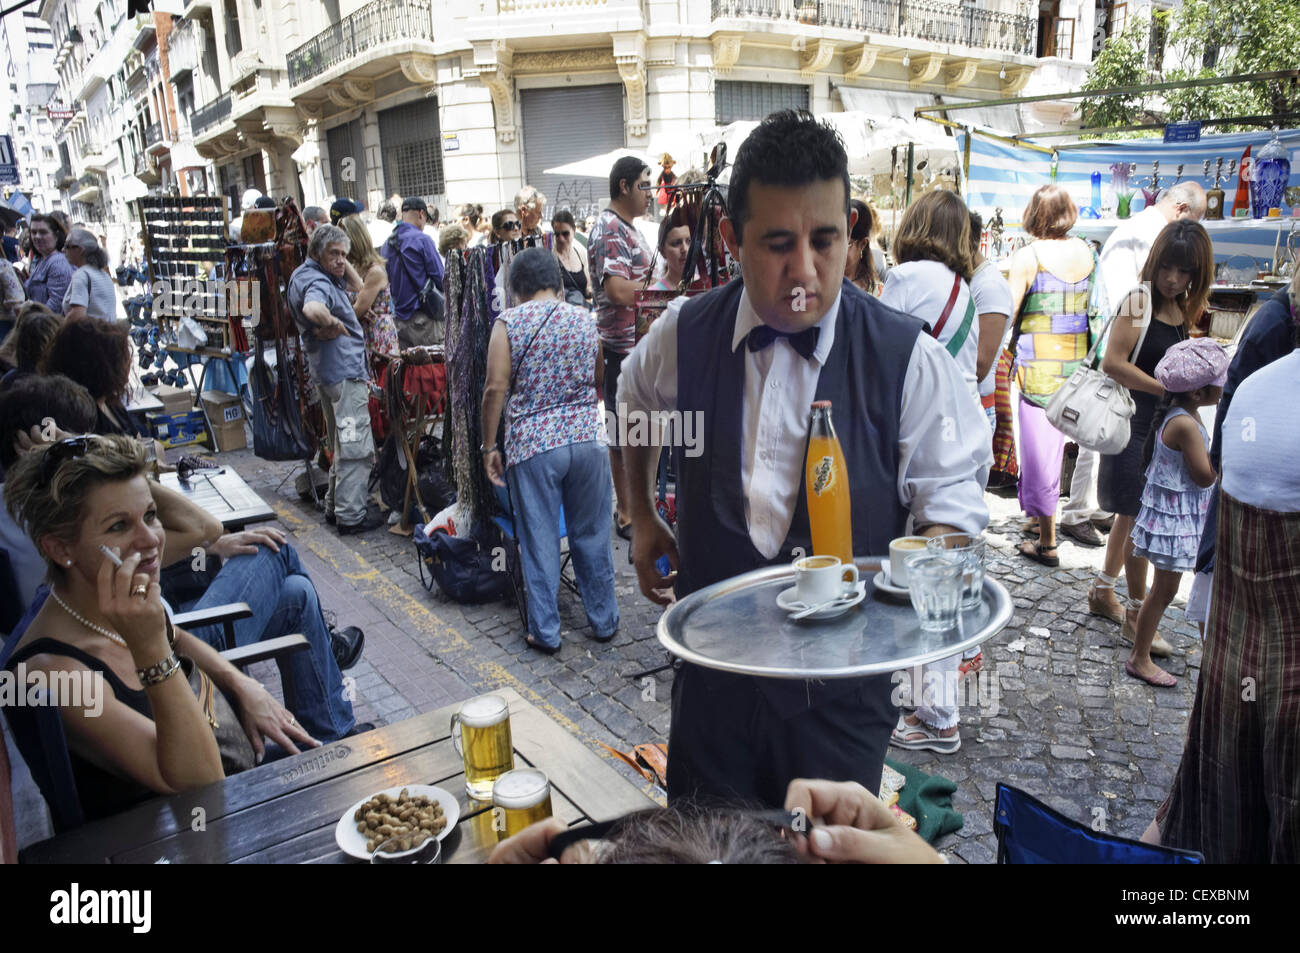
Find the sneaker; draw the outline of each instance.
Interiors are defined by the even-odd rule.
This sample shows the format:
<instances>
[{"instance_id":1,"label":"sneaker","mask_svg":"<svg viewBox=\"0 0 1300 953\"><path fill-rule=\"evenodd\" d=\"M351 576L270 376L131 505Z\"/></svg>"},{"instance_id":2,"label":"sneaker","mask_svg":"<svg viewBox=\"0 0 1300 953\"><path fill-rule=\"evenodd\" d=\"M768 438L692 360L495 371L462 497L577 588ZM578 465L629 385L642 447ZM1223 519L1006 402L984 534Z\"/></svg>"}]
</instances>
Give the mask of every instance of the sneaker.
<instances>
[{"instance_id":1,"label":"sneaker","mask_svg":"<svg viewBox=\"0 0 1300 953\"><path fill-rule=\"evenodd\" d=\"M368 507L366 515L361 521L351 524L345 524L340 521L336 522L337 532L341 536L364 532L381 527L386 526L386 517L375 507Z\"/></svg>"},{"instance_id":2,"label":"sneaker","mask_svg":"<svg viewBox=\"0 0 1300 953\"><path fill-rule=\"evenodd\" d=\"M365 639L364 632L356 626L350 626L341 630L330 628L331 646L333 654L340 671L345 671L353 667L360 659L364 646Z\"/></svg>"}]
</instances>

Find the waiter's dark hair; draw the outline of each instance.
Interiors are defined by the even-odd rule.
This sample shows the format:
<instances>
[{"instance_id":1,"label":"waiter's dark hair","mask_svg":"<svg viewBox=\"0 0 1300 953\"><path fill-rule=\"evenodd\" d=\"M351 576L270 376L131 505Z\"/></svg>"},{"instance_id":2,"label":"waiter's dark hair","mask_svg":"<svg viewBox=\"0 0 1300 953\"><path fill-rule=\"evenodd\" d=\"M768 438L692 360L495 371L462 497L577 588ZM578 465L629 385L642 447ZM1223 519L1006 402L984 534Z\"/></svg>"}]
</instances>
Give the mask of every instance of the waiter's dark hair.
<instances>
[{"instance_id":1,"label":"waiter's dark hair","mask_svg":"<svg viewBox=\"0 0 1300 953\"><path fill-rule=\"evenodd\" d=\"M798 187L830 179L838 179L843 183L845 222L849 211L850 185L845 147L834 128L818 121L807 110L785 110L770 114L752 131L739 148L733 167L727 194L728 214L735 228L737 241L742 241L743 226L750 214L748 190L751 182L780 187Z\"/></svg>"}]
</instances>

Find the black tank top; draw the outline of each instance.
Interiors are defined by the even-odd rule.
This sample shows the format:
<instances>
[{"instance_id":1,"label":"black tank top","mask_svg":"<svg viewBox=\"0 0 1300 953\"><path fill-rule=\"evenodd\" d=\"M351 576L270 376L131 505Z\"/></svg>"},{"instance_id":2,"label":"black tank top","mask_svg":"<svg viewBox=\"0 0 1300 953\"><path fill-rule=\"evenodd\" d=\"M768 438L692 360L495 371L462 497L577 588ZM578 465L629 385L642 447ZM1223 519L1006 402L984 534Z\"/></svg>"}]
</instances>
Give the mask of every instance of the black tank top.
<instances>
[{"instance_id":1,"label":"black tank top","mask_svg":"<svg viewBox=\"0 0 1300 953\"><path fill-rule=\"evenodd\" d=\"M155 792L134 781L120 777L83 758L69 747L68 753L82 809L88 821L116 814L142 800L155 796ZM152 720L152 711L145 691L130 688L98 658L65 642L49 638L35 640L14 653L5 665L6 670L14 672L17 664L41 653L64 656L79 661L92 671L101 673L119 701ZM30 708L14 706L7 708L5 713L20 751L29 764L40 764L44 756L40 744L38 728Z\"/></svg>"},{"instance_id":2,"label":"black tank top","mask_svg":"<svg viewBox=\"0 0 1300 953\"><path fill-rule=\"evenodd\" d=\"M586 272L581 267L575 271L570 271L564 267L562 263L561 267L563 279L563 285L566 290L576 290L586 298L588 285Z\"/></svg>"},{"instance_id":3,"label":"black tank top","mask_svg":"<svg viewBox=\"0 0 1300 953\"><path fill-rule=\"evenodd\" d=\"M1171 325L1157 319L1153 316L1142 346L1133 363L1146 374L1154 377L1156 366L1171 346L1189 337L1184 325ZM1155 406L1160 398L1145 392L1135 390L1131 392L1136 406L1136 412L1149 419L1154 413Z\"/></svg>"}]
</instances>

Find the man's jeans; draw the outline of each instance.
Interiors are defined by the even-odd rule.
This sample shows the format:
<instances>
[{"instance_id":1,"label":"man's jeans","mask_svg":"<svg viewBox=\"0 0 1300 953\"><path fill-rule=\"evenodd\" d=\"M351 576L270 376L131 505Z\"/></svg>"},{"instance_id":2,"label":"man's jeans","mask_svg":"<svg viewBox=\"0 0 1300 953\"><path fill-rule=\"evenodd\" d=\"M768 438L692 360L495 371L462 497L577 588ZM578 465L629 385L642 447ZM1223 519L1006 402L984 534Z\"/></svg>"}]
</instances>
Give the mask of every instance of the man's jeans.
<instances>
[{"instance_id":1,"label":"man's jeans","mask_svg":"<svg viewBox=\"0 0 1300 953\"><path fill-rule=\"evenodd\" d=\"M237 602L246 602L254 615L233 623L238 647L290 634L302 634L309 641L309 650L292 652L277 659L286 706L313 738L326 743L346 735L355 725L351 702L344 698L343 680L332 651L330 635L321 611L317 593L294 549L285 543L278 554L259 544L257 554L236 556L226 561L202 597L176 610L189 611ZM192 633L220 650L226 648L222 625L195 627Z\"/></svg>"},{"instance_id":2,"label":"man's jeans","mask_svg":"<svg viewBox=\"0 0 1300 953\"><path fill-rule=\"evenodd\" d=\"M369 385L364 379L349 379L334 385L319 385L322 407L334 460L330 472L325 504L327 513L334 513L339 526L360 523L367 513L368 483L374 449L369 412Z\"/></svg>"},{"instance_id":3,"label":"man's jeans","mask_svg":"<svg viewBox=\"0 0 1300 953\"><path fill-rule=\"evenodd\" d=\"M562 503L576 580L591 628L598 639L612 635L619 623L610 535L612 504L612 480L606 448L594 440L542 452L508 468L507 477L516 518L528 604L529 626L534 637L550 646L560 645L560 619L556 602L560 571L560 511Z\"/></svg>"}]
</instances>

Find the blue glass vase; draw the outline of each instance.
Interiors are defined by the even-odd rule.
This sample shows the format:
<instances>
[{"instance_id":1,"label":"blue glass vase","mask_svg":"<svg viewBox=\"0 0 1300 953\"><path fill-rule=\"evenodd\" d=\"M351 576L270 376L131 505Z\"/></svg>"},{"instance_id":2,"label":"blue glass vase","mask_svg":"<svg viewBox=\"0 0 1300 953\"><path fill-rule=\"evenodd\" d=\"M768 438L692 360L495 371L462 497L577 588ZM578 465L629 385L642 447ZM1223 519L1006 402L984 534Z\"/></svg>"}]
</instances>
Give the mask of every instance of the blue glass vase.
<instances>
[{"instance_id":1,"label":"blue glass vase","mask_svg":"<svg viewBox=\"0 0 1300 953\"><path fill-rule=\"evenodd\" d=\"M1287 150L1282 146L1275 128L1272 139L1259 153L1252 167L1252 209L1254 218L1266 218L1271 208L1282 208L1285 189L1289 183L1291 164Z\"/></svg>"}]
</instances>

